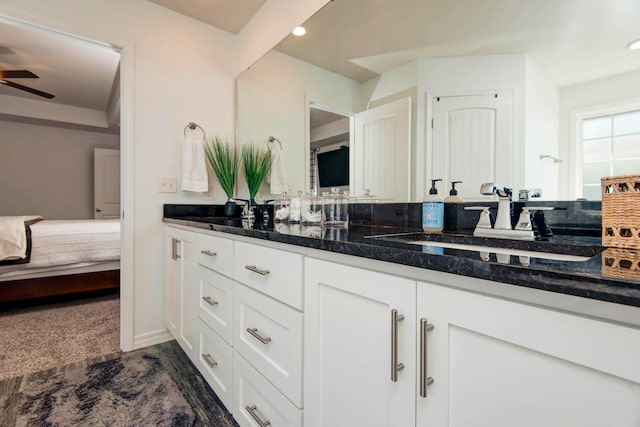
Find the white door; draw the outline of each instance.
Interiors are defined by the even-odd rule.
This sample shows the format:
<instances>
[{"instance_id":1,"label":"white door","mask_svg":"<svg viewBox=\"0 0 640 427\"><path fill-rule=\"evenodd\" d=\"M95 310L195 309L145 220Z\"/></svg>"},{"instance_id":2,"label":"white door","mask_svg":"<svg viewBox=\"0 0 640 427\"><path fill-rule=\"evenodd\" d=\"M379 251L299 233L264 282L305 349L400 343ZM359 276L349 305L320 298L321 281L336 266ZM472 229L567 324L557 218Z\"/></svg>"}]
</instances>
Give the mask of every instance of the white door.
<instances>
[{"instance_id":1,"label":"white door","mask_svg":"<svg viewBox=\"0 0 640 427\"><path fill-rule=\"evenodd\" d=\"M110 149L94 149L94 218L98 219L115 218L120 218L120 150Z\"/></svg>"},{"instance_id":2,"label":"white door","mask_svg":"<svg viewBox=\"0 0 640 427\"><path fill-rule=\"evenodd\" d=\"M411 139L411 99L408 97L358 113L355 117L355 122L352 173L351 186L353 195L362 196L367 189L370 194L389 200L405 201L409 200L411 172L410 163Z\"/></svg>"},{"instance_id":3,"label":"white door","mask_svg":"<svg viewBox=\"0 0 640 427\"><path fill-rule=\"evenodd\" d=\"M306 427L400 426L415 426L415 281L313 259L307 259L305 264L304 397L304 423ZM392 380L392 352L397 349L396 365L402 363L405 369L397 370L397 381ZM392 336L392 310L405 318L397 321L397 336Z\"/></svg>"},{"instance_id":4,"label":"white door","mask_svg":"<svg viewBox=\"0 0 640 427\"><path fill-rule=\"evenodd\" d=\"M435 328L427 333L426 375L433 377L433 383L427 387L426 397L418 397L417 408L418 426L534 427L543 426L581 427L590 426L632 427L640 424L640 330L542 308L425 283L418 283L418 318L425 318Z\"/></svg>"},{"instance_id":5,"label":"white door","mask_svg":"<svg viewBox=\"0 0 640 427\"><path fill-rule=\"evenodd\" d=\"M169 330L188 356L195 362L195 352L197 309L199 289L194 252L195 233L168 227L165 236L165 258L166 262L165 271L165 323Z\"/></svg>"},{"instance_id":6,"label":"white door","mask_svg":"<svg viewBox=\"0 0 640 427\"><path fill-rule=\"evenodd\" d=\"M440 178L444 181L439 193L447 195L452 181L463 181L462 185L457 186L459 196L465 199L480 198L480 185L485 182L496 182L510 187L514 186L513 155L513 130L512 97L509 92L480 95L435 97L432 104L433 118L433 140L431 160L432 179Z\"/></svg>"}]
</instances>

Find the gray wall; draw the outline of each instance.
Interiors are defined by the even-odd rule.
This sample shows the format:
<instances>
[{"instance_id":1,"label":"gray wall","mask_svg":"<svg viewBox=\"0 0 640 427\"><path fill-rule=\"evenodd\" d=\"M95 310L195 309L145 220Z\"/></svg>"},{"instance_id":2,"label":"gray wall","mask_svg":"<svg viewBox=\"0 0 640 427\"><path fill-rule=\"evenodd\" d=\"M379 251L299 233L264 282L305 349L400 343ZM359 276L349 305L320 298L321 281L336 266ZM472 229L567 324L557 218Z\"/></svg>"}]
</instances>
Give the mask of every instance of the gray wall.
<instances>
[{"instance_id":1,"label":"gray wall","mask_svg":"<svg viewBox=\"0 0 640 427\"><path fill-rule=\"evenodd\" d=\"M84 219L93 218L93 148L119 148L119 135L114 135L88 131L45 126L5 121L0 120L0 216L36 214L48 219Z\"/></svg>"}]
</instances>

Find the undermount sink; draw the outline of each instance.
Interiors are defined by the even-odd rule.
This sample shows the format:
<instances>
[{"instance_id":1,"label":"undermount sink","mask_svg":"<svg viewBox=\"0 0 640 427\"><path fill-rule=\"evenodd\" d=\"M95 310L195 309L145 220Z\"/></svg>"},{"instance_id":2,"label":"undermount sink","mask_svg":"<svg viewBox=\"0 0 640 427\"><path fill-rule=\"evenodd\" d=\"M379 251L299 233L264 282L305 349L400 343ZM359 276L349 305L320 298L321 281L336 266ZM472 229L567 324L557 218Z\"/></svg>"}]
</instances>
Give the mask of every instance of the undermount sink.
<instances>
[{"instance_id":1,"label":"undermount sink","mask_svg":"<svg viewBox=\"0 0 640 427\"><path fill-rule=\"evenodd\" d=\"M433 252L435 248L446 248L473 251L479 252L482 259L488 262L490 253L495 253L499 262L509 262L509 259L504 257L513 255L519 257L519 261L524 265L528 265L530 258L548 259L553 260L564 261L583 262L591 259L589 257L567 254L516 249L494 247L455 243L427 241L410 241L405 243L425 246L426 252Z\"/></svg>"},{"instance_id":2,"label":"undermount sink","mask_svg":"<svg viewBox=\"0 0 640 427\"><path fill-rule=\"evenodd\" d=\"M511 262L511 256L514 256L516 261L525 266L529 265L532 258L547 260L577 262L585 262L603 249L592 245L575 246L564 243L556 243L532 241L520 241L516 242L512 240L481 238L463 235L411 233L394 234L367 236L373 239L404 244L422 246L422 252L436 254L445 254L445 249L468 251L479 254L480 259L490 262L493 253L498 263L507 264Z\"/></svg>"}]
</instances>

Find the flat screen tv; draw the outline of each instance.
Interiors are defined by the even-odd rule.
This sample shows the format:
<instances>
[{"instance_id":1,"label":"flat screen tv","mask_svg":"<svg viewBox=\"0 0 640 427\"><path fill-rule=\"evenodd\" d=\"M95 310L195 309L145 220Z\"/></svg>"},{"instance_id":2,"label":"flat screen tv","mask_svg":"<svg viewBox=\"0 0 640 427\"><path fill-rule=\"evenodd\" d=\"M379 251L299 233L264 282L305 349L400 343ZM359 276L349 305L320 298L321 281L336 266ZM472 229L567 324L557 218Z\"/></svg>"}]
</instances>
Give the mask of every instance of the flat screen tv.
<instances>
[{"instance_id":1,"label":"flat screen tv","mask_svg":"<svg viewBox=\"0 0 640 427\"><path fill-rule=\"evenodd\" d=\"M336 187L349 185L349 147L345 147L340 149L317 154L318 174L319 183L320 187Z\"/></svg>"}]
</instances>

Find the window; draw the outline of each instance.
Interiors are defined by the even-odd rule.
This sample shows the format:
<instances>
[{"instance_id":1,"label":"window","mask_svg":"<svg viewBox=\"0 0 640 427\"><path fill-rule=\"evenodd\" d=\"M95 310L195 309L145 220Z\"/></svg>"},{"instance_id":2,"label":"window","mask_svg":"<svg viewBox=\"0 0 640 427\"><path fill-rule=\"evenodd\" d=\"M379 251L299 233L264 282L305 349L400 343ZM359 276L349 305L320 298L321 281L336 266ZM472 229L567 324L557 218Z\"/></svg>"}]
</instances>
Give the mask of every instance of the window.
<instances>
[{"instance_id":1,"label":"window","mask_svg":"<svg viewBox=\"0 0 640 427\"><path fill-rule=\"evenodd\" d=\"M601 200L600 178L604 176L615 176L636 174L640 173L640 110L636 110L602 116L593 117L584 119L582 123L583 169L583 197L592 200Z\"/></svg>"}]
</instances>

